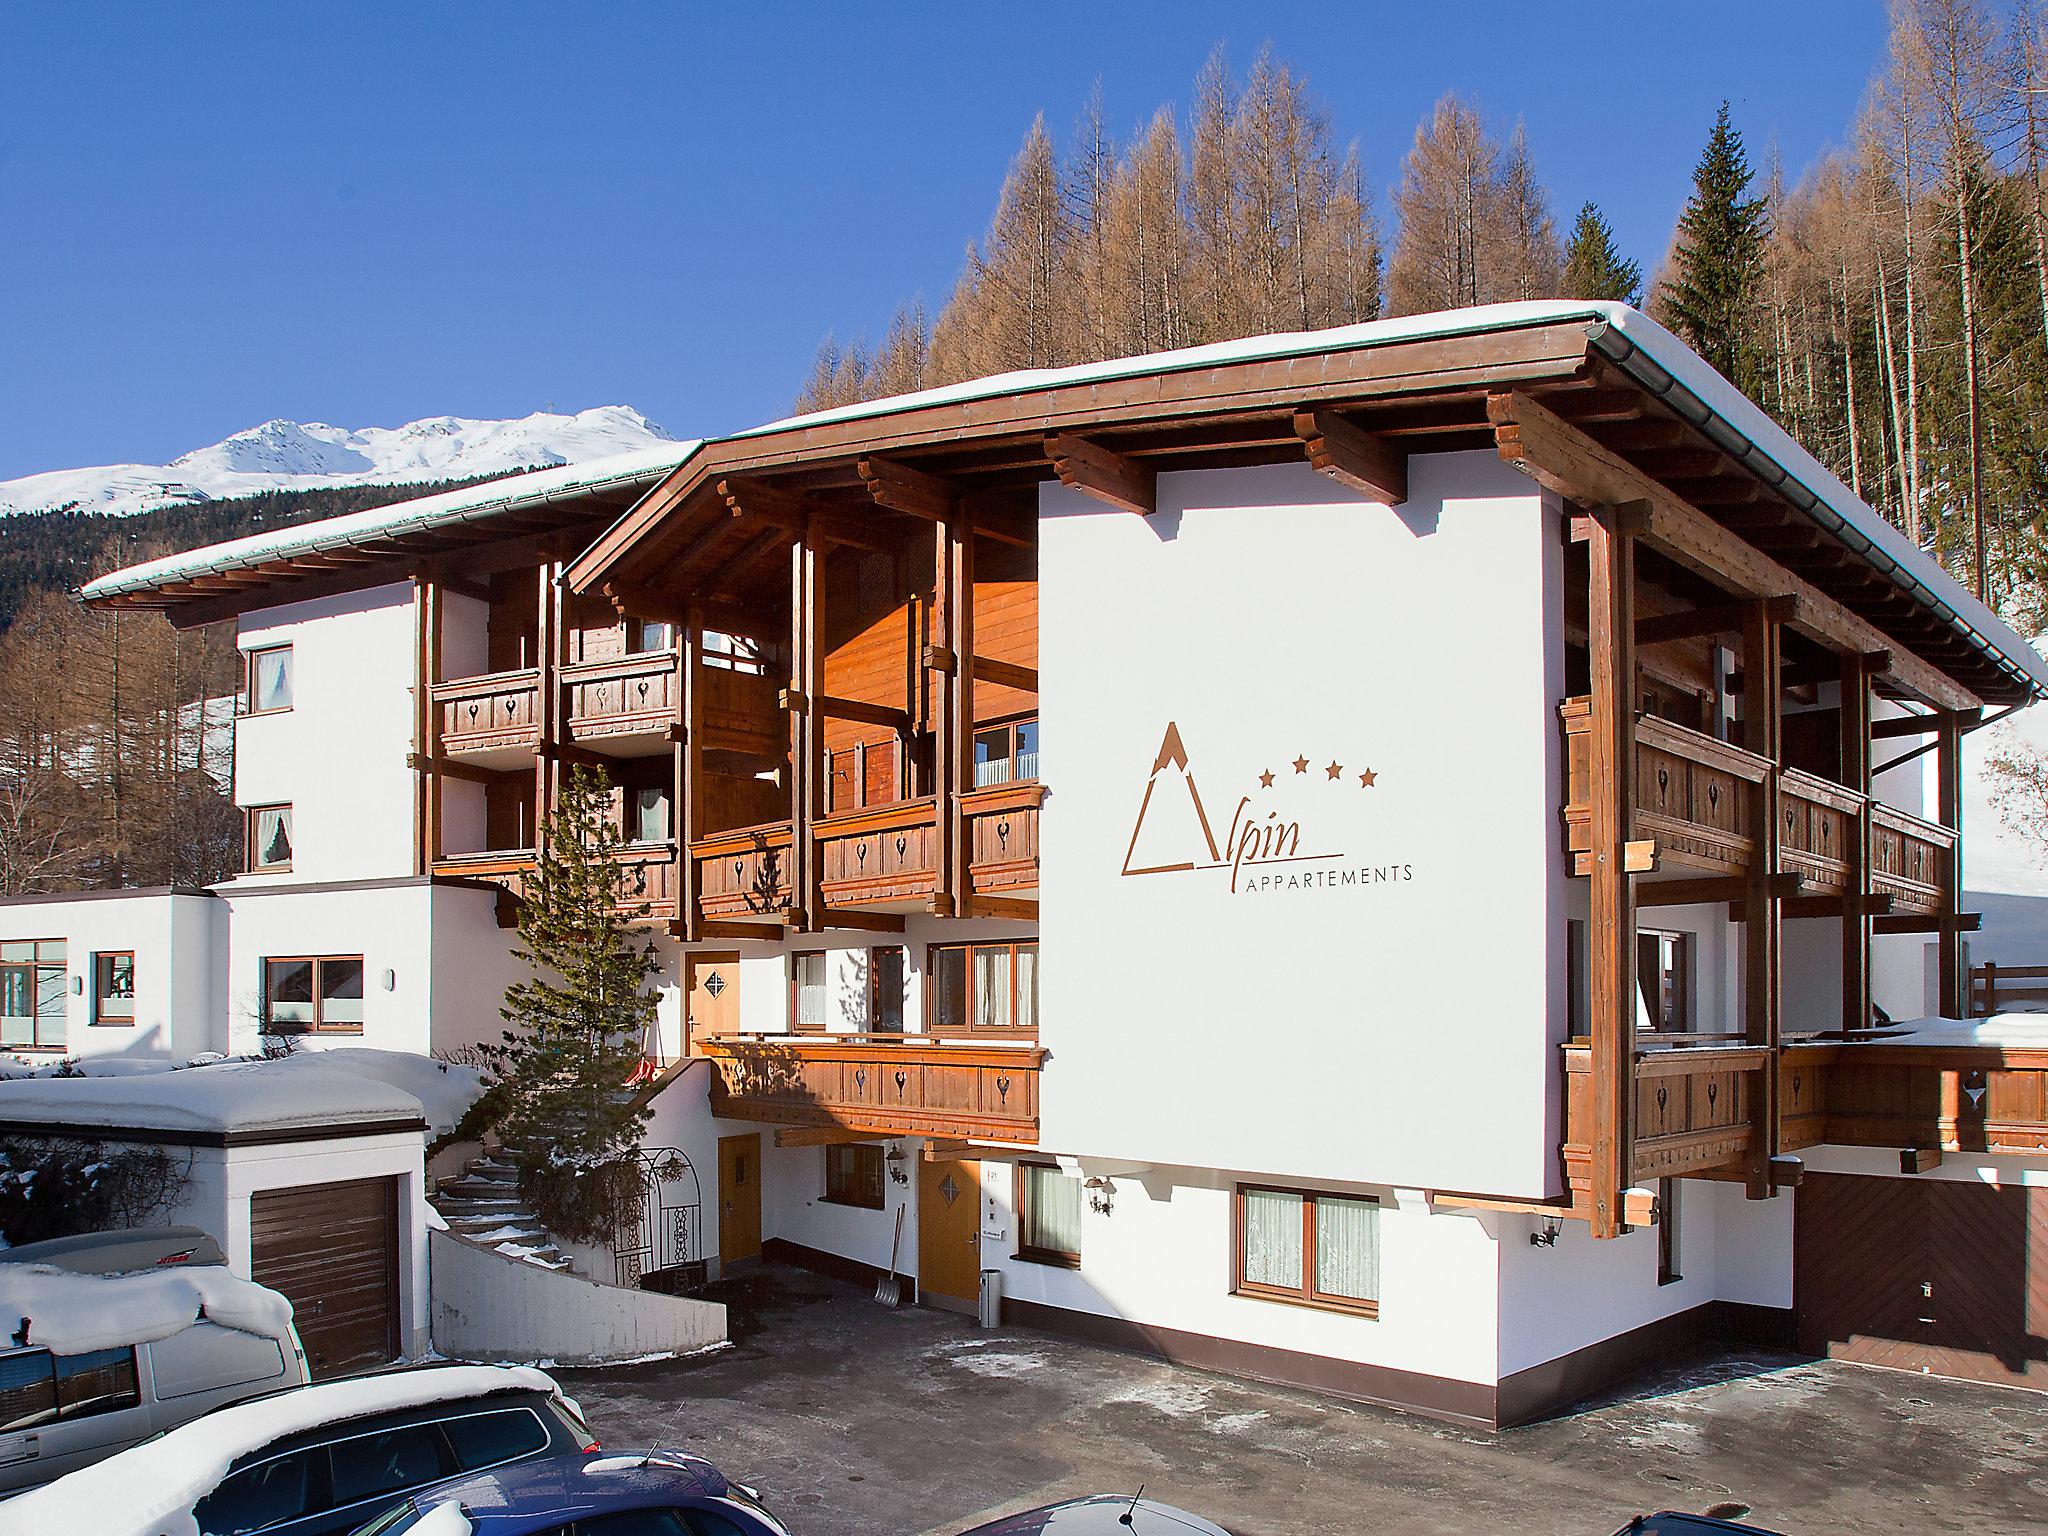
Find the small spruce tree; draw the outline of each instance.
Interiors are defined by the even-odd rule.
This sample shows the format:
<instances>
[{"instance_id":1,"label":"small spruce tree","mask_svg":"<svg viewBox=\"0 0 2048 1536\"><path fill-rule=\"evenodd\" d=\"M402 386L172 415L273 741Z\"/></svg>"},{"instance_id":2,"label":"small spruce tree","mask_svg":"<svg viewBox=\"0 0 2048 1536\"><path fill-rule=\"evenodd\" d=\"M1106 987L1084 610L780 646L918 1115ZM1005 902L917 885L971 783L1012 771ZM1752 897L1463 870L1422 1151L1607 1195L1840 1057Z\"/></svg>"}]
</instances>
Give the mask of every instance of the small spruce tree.
<instances>
[{"instance_id":1,"label":"small spruce tree","mask_svg":"<svg viewBox=\"0 0 2048 1536\"><path fill-rule=\"evenodd\" d=\"M598 776L579 766L564 781L556 804L545 818L536 867L520 905L518 956L533 973L506 989L502 1042L482 1047L502 1100L501 1139L519 1174L520 1186L554 1234L578 1241L609 1241L640 1192L637 1147L647 1111L634 1109L626 1086L642 1059L645 1032L654 1019L656 1001L645 985L657 968L653 946L635 943L619 852L625 836L611 813L611 792Z\"/></svg>"},{"instance_id":2,"label":"small spruce tree","mask_svg":"<svg viewBox=\"0 0 2048 1536\"><path fill-rule=\"evenodd\" d=\"M1659 317L1722 374L1754 399L1762 382L1757 330L1762 303L1771 212L1767 199L1745 196L1753 176L1739 132L1732 127L1728 103L1724 101L1694 174L1695 190L1679 221L1670 270L1660 288Z\"/></svg>"},{"instance_id":3,"label":"small spruce tree","mask_svg":"<svg viewBox=\"0 0 2048 1536\"><path fill-rule=\"evenodd\" d=\"M1640 296L1641 272L1639 263L1623 258L1615 245L1611 227L1595 203L1588 201L1580 208L1567 244L1562 290L1564 297L1638 304Z\"/></svg>"}]
</instances>

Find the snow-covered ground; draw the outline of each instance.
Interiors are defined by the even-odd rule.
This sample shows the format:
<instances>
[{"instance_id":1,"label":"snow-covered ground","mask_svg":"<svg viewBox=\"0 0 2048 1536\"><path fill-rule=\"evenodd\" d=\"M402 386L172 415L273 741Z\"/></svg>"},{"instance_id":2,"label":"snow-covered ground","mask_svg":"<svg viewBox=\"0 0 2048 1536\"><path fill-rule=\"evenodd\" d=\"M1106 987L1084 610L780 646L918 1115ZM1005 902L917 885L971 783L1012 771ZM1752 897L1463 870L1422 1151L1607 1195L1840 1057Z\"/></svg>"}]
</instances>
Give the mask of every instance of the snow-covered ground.
<instances>
[{"instance_id":1,"label":"snow-covered ground","mask_svg":"<svg viewBox=\"0 0 2048 1536\"><path fill-rule=\"evenodd\" d=\"M403 484L461 479L522 469L577 463L672 441L670 435L630 407L614 404L571 414L541 412L508 421L435 416L394 428L346 429L325 424L272 420L162 465L130 464L52 471L0 483L0 516L74 506L81 510L123 515L178 503L194 503L277 490L368 484Z\"/></svg>"}]
</instances>

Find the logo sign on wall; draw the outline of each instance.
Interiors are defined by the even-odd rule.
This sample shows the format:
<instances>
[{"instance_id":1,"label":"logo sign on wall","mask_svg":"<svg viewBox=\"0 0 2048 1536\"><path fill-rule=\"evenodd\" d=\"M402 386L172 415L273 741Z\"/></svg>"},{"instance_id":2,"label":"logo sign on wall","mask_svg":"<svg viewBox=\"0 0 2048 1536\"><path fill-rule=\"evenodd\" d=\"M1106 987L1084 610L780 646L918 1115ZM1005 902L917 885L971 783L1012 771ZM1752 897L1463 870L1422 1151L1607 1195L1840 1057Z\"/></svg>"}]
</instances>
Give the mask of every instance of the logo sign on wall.
<instances>
[{"instance_id":1,"label":"logo sign on wall","mask_svg":"<svg viewBox=\"0 0 2048 1536\"><path fill-rule=\"evenodd\" d=\"M1369 763L1318 762L1303 751L1276 755L1245 783L1226 783L1214 803L1228 818L1213 817L1177 723L1169 721L1139 800L1121 872L1124 877L1181 876L1215 881L1233 895L1282 891L1358 889L1413 881L1412 863L1375 860L1357 846L1358 830L1375 819L1381 777Z\"/></svg>"}]
</instances>

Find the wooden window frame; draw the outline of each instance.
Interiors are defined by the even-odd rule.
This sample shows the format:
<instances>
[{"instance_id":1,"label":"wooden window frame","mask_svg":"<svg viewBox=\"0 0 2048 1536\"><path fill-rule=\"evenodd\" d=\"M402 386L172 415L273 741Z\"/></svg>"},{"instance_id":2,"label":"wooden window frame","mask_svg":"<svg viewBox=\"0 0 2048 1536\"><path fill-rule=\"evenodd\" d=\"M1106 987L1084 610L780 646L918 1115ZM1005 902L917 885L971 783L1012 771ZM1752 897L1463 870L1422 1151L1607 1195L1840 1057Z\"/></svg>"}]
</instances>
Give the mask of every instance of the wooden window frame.
<instances>
[{"instance_id":1,"label":"wooden window frame","mask_svg":"<svg viewBox=\"0 0 2048 1536\"><path fill-rule=\"evenodd\" d=\"M626 655L636 657L672 654L676 651L680 626L670 621L632 616L625 620L624 646ZM646 628L656 626L667 630L669 635L668 643L650 648L644 644Z\"/></svg>"},{"instance_id":2,"label":"wooden window frame","mask_svg":"<svg viewBox=\"0 0 2048 1536\"><path fill-rule=\"evenodd\" d=\"M813 1027L803 1024L800 1005L802 988L801 971L803 962L814 958L818 960L823 971L820 984L828 1006L831 992L828 951L821 949L791 951L789 958L788 983L788 1027L790 1033L816 1036L830 1033L828 1021L822 1021Z\"/></svg>"},{"instance_id":3,"label":"wooden window frame","mask_svg":"<svg viewBox=\"0 0 2048 1536\"><path fill-rule=\"evenodd\" d=\"M1651 1033L1669 1036L1691 1034L1697 1026L1697 936L1686 930L1639 926L1637 930L1639 989L1653 975L1641 962L1642 943L1645 939L1675 941L1677 980L1678 1017L1668 1029L1662 1022L1661 984L1656 1005L1647 997L1643 998L1644 1013L1649 1018Z\"/></svg>"},{"instance_id":4,"label":"wooden window frame","mask_svg":"<svg viewBox=\"0 0 2048 1536\"><path fill-rule=\"evenodd\" d=\"M1676 1179L1667 1178L1659 1181L1659 1203L1657 1229L1658 1270L1657 1283L1661 1286L1677 1283L1683 1279L1677 1218L1678 1183Z\"/></svg>"},{"instance_id":5,"label":"wooden window frame","mask_svg":"<svg viewBox=\"0 0 2048 1536\"><path fill-rule=\"evenodd\" d=\"M1375 1264L1377 1268L1380 1237L1377 1212L1382 1204L1376 1196L1264 1183L1241 1183L1234 1186L1231 1203L1232 1215L1230 1289L1232 1295L1375 1319L1380 1316L1380 1302L1376 1297L1369 1300L1331 1295L1316 1291L1315 1211L1318 1198L1360 1202L1375 1207L1373 1230ZM1267 1193L1294 1196L1301 1200L1302 1286L1294 1290L1248 1281L1245 1277L1245 1244L1244 1198L1247 1193Z\"/></svg>"},{"instance_id":6,"label":"wooden window frame","mask_svg":"<svg viewBox=\"0 0 2048 1536\"><path fill-rule=\"evenodd\" d=\"M908 997L909 957L907 945L871 945L868 951L868 992L866 1021L868 1033L895 1036L905 1035L908 1022ZM897 1021L893 1029L880 1028L881 970L876 957L887 952L895 952L899 957Z\"/></svg>"},{"instance_id":7,"label":"wooden window frame","mask_svg":"<svg viewBox=\"0 0 2048 1536\"><path fill-rule=\"evenodd\" d=\"M31 959L0 961L0 968L21 968L28 971L28 997L31 1010L29 1016L31 1043L0 1046L0 1050L17 1053L43 1052L61 1054L67 1051L70 1010L67 1002L58 1021L59 1032L66 1037L52 1044L41 1042L39 1031L42 1015L34 1011L38 996L38 973L46 969L58 970L61 978L60 996L67 995L69 990L71 948L68 939L54 937L10 939L7 943L32 945L37 953ZM61 962L47 962L41 959L40 952L44 946L55 946L63 950L64 958Z\"/></svg>"},{"instance_id":8,"label":"wooden window frame","mask_svg":"<svg viewBox=\"0 0 2048 1536\"><path fill-rule=\"evenodd\" d=\"M820 1197L824 1202L848 1208L880 1211L886 1209L886 1172L883 1148L879 1142L842 1142L823 1146L823 1192ZM835 1154L849 1156L855 1165L850 1183L835 1184L833 1173ZM862 1160L854 1154L872 1152L873 1161L872 1178L868 1177L868 1170L859 1166Z\"/></svg>"},{"instance_id":9,"label":"wooden window frame","mask_svg":"<svg viewBox=\"0 0 2048 1536\"><path fill-rule=\"evenodd\" d=\"M255 647L243 652L244 668L241 715L244 719L291 712L294 706L296 691L295 657L291 664L293 702L261 709L256 707L256 664L259 657L281 651L290 654L294 645L285 643Z\"/></svg>"},{"instance_id":10,"label":"wooden window frame","mask_svg":"<svg viewBox=\"0 0 2048 1536\"><path fill-rule=\"evenodd\" d=\"M364 1022L327 1023L323 1017L322 968L332 961L353 961L362 968L365 1000L369 989L365 956L348 954L297 954L264 956L259 959L259 992L262 1033L269 1034L344 1036L361 1036L364 1032ZM311 1003L313 1018L308 1024L279 1026L271 1018L270 967L285 964L306 964L311 966Z\"/></svg>"},{"instance_id":11,"label":"wooden window frame","mask_svg":"<svg viewBox=\"0 0 2048 1536\"><path fill-rule=\"evenodd\" d=\"M1041 1159L1023 1159L1013 1165L1012 1207L1016 1215L1017 1229L1017 1245L1012 1260L1058 1268L1077 1270L1082 1266L1079 1252L1042 1248L1025 1242L1029 1207L1027 1170L1038 1169L1061 1173L1057 1164Z\"/></svg>"},{"instance_id":12,"label":"wooden window frame","mask_svg":"<svg viewBox=\"0 0 2048 1536\"><path fill-rule=\"evenodd\" d=\"M292 847L293 857L276 864L261 864L256 861L258 818L265 812L283 811L289 821L292 816L293 802L272 802L244 807L245 847L244 873L257 874L290 873L294 868L296 850L295 824L290 829L287 835Z\"/></svg>"},{"instance_id":13,"label":"wooden window frame","mask_svg":"<svg viewBox=\"0 0 2048 1536\"><path fill-rule=\"evenodd\" d=\"M1012 939L963 940L927 944L925 959L925 1026L928 1035L960 1035L986 1039L1035 1040L1037 1008L1034 996L1034 1024L1030 1027L983 1028L974 1025L975 1005L973 953L976 949L1006 947L1009 951L1010 1018L1018 1017L1018 953L1025 946L1036 950L1040 941L1035 937ZM936 1018L939 1001L937 986L931 984L936 975L936 960L940 952L960 950L966 956L964 1007L967 1023L941 1026Z\"/></svg>"},{"instance_id":14,"label":"wooden window frame","mask_svg":"<svg viewBox=\"0 0 2048 1536\"><path fill-rule=\"evenodd\" d=\"M89 1026L99 1028L132 1028L136 1025L135 1010L135 960L133 950L98 950L91 953L92 990ZM108 963L124 957L127 961L130 987L128 1019L111 1019L102 1018L102 1004L104 1000L102 969Z\"/></svg>"},{"instance_id":15,"label":"wooden window frame","mask_svg":"<svg viewBox=\"0 0 2048 1536\"><path fill-rule=\"evenodd\" d=\"M1015 715L976 723L970 737L970 749L977 746L982 735L1000 729L1006 733L1007 749L1005 759L1010 767L1009 777L986 785L974 784L969 791L980 789L992 790L1019 783L1037 782L1036 773L1025 779L1018 771L1017 729L1021 724L1038 724L1039 716L1035 710Z\"/></svg>"}]
</instances>

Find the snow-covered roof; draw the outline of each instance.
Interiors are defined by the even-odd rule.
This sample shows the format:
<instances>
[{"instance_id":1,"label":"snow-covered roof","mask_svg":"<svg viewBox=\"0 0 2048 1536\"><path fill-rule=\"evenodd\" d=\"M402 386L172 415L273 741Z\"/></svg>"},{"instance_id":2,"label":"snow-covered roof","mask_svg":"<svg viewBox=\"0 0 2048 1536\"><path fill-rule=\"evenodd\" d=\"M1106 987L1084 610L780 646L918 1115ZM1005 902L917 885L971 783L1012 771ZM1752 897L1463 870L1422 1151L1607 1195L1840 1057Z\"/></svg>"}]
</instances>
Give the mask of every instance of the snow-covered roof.
<instances>
[{"instance_id":1,"label":"snow-covered roof","mask_svg":"<svg viewBox=\"0 0 2048 1536\"><path fill-rule=\"evenodd\" d=\"M202 547L117 570L87 583L80 595L89 601L118 597L203 576L254 568L295 556L345 549L488 519L506 513L569 500L625 486L653 484L690 457L700 442L680 441L502 479Z\"/></svg>"},{"instance_id":2,"label":"snow-covered roof","mask_svg":"<svg viewBox=\"0 0 2048 1536\"><path fill-rule=\"evenodd\" d=\"M37 1076L0 1081L0 1124L86 1126L218 1137L421 1121L422 1099L373 1075L322 1062L323 1053L306 1053L273 1060L237 1061L121 1076Z\"/></svg>"},{"instance_id":3,"label":"snow-covered roof","mask_svg":"<svg viewBox=\"0 0 2048 1536\"><path fill-rule=\"evenodd\" d=\"M282 1337L294 1314L287 1297L217 1265L194 1265L115 1274L87 1274L43 1264L0 1264L0 1333L24 1342L63 1354L76 1354L165 1339L203 1320L223 1327L273 1338Z\"/></svg>"},{"instance_id":4,"label":"snow-covered roof","mask_svg":"<svg viewBox=\"0 0 2048 1536\"><path fill-rule=\"evenodd\" d=\"M400 1371L312 1385L227 1406L7 1502L0 1524L9 1530L45 1532L93 1532L100 1536L197 1536L190 1507L219 1482L235 1459L291 1434L369 1415L517 1389L553 1392L557 1384L545 1372L529 1367L462 1365Z\"/></svg>"}]
</instances>

